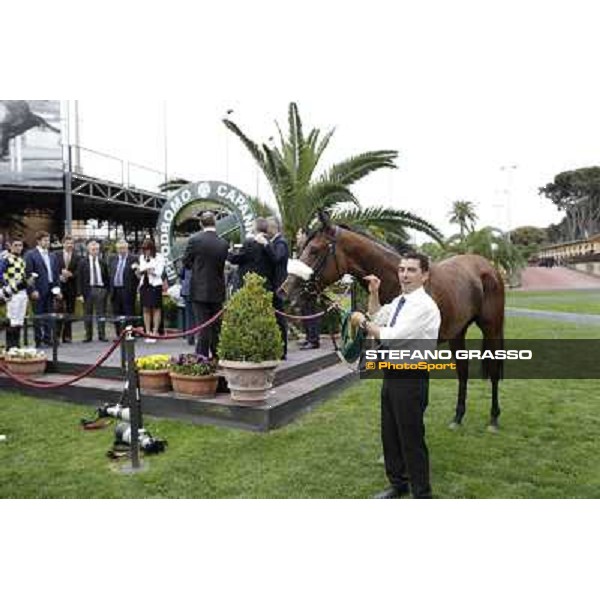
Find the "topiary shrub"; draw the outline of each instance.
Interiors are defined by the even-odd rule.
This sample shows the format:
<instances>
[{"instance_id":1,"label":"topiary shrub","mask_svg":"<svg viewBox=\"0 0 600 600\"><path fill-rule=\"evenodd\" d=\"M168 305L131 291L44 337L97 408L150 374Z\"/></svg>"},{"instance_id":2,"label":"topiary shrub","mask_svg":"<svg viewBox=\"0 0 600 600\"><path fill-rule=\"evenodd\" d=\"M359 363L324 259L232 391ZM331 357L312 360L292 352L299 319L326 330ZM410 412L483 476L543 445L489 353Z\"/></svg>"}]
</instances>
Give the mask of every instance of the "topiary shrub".
<instances>
[{"instance_id":1,"label":"topiary shrub","mask_svg":"<svg viewBox=\"0 0 600 600\"><path fill-rule=\"evenodd\" d=\"M219 358L225 360L251 362L261 362L281 359L283 354L283 345L280 331L276 321L275 314L272 304L272 293L265 290L264 285L264 278L254 273L248 273L244 278L244 286L232 296L227 304L223 319L218 350Z\"/></svg>"}]
</instances>

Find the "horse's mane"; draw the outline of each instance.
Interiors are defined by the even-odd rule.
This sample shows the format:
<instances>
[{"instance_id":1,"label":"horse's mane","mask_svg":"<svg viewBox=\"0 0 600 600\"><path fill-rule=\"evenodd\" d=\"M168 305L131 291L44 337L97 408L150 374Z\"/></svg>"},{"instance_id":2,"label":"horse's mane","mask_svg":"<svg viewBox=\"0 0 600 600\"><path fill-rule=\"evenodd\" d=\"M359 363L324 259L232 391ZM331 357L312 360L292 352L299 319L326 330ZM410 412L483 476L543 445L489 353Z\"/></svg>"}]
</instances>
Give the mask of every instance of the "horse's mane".
<instances>
[{"instance_id":1,"label":"horse's mane","mask_svg":"<svg viewBox=\"0 0 600 600\"><path fill-rule=\"evenodd\" d=\"M349 225L341 223L336 223L335 225L345 230L349 231L369 240L381 248L381 250L388 253L392 253L395 257L399 258L400 254L398 250L389 244L364 231L355 228ZM318 228L309 233L307 240L307 244L320 232L324 230Z\"/></svg>"}]
</instances>

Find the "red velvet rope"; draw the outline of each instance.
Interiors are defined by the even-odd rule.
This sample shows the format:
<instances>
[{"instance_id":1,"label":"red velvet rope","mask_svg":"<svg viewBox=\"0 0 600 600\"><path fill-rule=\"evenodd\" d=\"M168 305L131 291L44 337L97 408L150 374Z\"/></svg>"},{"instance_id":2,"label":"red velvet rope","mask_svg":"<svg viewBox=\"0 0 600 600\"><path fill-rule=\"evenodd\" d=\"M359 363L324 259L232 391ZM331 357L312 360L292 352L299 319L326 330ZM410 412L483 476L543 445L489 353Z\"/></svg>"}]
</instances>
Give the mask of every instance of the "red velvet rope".
<instances>
[{"instance_id":1,"label":"red velvet rope","mask_svg":"<svg viewBox=\"0 0 600 600\"><path fill-rule=\"evenodd\" d=\"M127 333L127 329L125 329L106 352L93 364L71 379L59 383L42 382L26 379L14 373L9 369L0 363L0 371L12 379L23 385L36 389L56 389L73 384L87 377L104 364L122 342L124 337ZM131 331L135 336L161 340L167 340L176 339L189 336L197 333L208 327L218 320L226 310L224 308L207 321L189 330L174 334L156 335L146 333L140 328L135 328ZM324 311L312 315L302 316L291 315L277 310L274 311L285 318L292 320L304 321L319 318L325 315L336 307L332 305Z\"/></svg>"},{"instance_id":2,"label":"red velvet rope","mask_svg":"<svg viewBox=\"0 0 600 600\"><path fill-rule=\"evenodd\" d=\"M56 383L44 382L38 382L24 378L12 372L6 367L0 363L0 370L10 378L26 386L38 389L56 389L70 385L90 375L108 359L122 342L122 339L127 332L125 329L118 339L114 341L110 348L92 365L91 365L79 374L68 380Z\"/></svg>"}]
</instances>

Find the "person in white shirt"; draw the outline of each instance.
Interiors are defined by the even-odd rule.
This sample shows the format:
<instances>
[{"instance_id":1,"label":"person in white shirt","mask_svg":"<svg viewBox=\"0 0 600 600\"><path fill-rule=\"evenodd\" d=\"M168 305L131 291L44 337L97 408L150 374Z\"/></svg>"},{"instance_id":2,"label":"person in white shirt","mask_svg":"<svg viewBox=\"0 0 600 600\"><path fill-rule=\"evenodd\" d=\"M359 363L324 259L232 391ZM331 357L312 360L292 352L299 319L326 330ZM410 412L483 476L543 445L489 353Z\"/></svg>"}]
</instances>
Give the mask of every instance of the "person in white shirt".
<instances>
[{"instance_id":1,"label":"person in white shirt","mask_svg":"<svg viewBox=\"0 0 600 600\"><path fill-rule=\"evenodd\" d=\"M162 303L163 275L165 270L166 264L164 257L159 253L157 253L155 244L152 239L148 238L142 243L142 253L139 258L139 265L137 270L141 279L139 287L140 291L140 300L143 311L144 324L146 333L158 335L161 321ZM146 343L155 343L154 339L146 338Z\"/></svg>"},{"instance_id":2,"label":"person in white shirt","mask_svg":"<svg viewBox=\"0 0 600 600\"><path fill-rule=\"evenodd\" d=\"M411 371L404 377L397 371L385 371L381 392L381 431L386 474L392 486L378 494L377 498L398 498L411 492L414 498L431 498L428 450L426 445L423 418L428 402L428 376L426 371ZM427 340L434 345L438 338L441 319L439 308L423 287L429 276L429 261L426 256L412 252L402 257L398 269L398 275L402 293L388 305L381 307L379 301L380 278L370 274L364 278L369 284L369 314L375 317L370 323L365 315L355 313L352 319L370 335L389 345L399 340L413 340L409 346Z\"/></svg>"}]
</instances>

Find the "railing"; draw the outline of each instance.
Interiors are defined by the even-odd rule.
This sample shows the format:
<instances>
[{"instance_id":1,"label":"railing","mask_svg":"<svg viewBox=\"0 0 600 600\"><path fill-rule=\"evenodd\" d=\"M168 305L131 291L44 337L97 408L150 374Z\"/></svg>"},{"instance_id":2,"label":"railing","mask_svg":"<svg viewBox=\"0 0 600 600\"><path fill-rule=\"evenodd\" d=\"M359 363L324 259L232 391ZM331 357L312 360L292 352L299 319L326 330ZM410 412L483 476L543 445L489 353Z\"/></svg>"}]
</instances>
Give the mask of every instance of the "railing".
<instances>
[{"instance_id":1,"label":"railing","mask_svg":"<svg viewBox=\"0 0 600 600\"><path fill-rule=\"evenodd\" d=\"M72 174L84 175L117 184L123 187L161 193L160 187L167 179L184 178L174 174L166 174L163 170L156 169L131 161L125 160L107 153L77 145L71 145Z\"/></svg>"}]
</instances>

